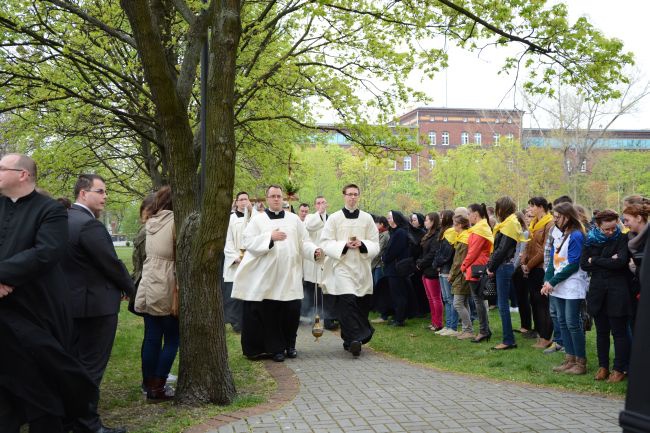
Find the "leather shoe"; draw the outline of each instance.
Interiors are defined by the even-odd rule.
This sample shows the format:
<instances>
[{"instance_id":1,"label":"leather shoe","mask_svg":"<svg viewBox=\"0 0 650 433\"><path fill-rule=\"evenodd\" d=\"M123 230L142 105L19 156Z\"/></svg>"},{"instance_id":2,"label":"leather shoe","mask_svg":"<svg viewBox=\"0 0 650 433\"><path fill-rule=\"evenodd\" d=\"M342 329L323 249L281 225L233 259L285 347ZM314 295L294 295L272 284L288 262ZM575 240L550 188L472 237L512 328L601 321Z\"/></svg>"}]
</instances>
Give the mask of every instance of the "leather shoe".
<instances>
[{"instance_id":1,"label":"leather shoe","mask_svg":"<svg viewBox=\"0 0 650 433\"><path fill-rule=\"evenodd\" d=\"M277 353L273 355L272 360L275 362L283 362L285 359L285 354L283 353Z\"/></svg>"},{"instance_id":2,"label":"leather shoe","mask_svg":"<svg viewBox=\"0 0 650 433\"><path fill-rule=\"evenodd\" d=\"M297 357L297 350L294 348L288 348L290 349L286 349L286 357L292 359Z\"/></svg>"},{"instance_id":3,"label":"leather shoe","mask_svg":"<svg viewBox=\"0 0 650 433\"><path fill-rule=\"evenodd\" d=\"M349 350L354 357L358 357L359 356L361 352L362 344L360 341L352 341L350 344Z\"/></svg>"},{"instance_id":4,"label":"leather shoe","mask_svg":"<svg viewBox=\"0 0 650 433\"><path fill-rule=\"evenodd\" d=\"M499 344L499 345L492 347L492 350L507 350L517 348L517 344L513 344L509 345L502 343Z\"/></svg>"},{"instance_id":5,"label":"leather shoe","mask_svg":"<svg viewBox=\"0 0 650 433\"><path fill-rule=\"evenodd\" d=\"M626 379L627 376L626 373L617 371L618 370L612 370L612 371L607 380L607 383L617 383L622 381Z\"/></svg>"},{"instance_id":6,"label":"leather shoe","mask_svg":"<svg viewBox=\"0 0 650 433\"><path fill-rule=\"evenodd\" d=\"M609 376L609 371L607 368L601 367L600 367L597 372L594 378L595 380L600 381L606 380Z\"/></svg>"}]
</instances>

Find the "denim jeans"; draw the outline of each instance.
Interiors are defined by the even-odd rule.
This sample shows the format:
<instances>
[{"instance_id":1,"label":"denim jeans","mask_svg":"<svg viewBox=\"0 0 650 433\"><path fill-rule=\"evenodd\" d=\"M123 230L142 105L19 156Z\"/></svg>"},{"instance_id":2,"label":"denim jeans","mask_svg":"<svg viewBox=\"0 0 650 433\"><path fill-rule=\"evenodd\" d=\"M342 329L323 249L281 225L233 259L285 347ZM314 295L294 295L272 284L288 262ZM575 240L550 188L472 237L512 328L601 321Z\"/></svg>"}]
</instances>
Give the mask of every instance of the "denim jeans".
<instances>
[{"instance_id":1,"label":"denim jeans","mask_svg":"<svg viewBox=\"0 0 650 433\"><path fill-rule=\"evenodd\" d=\"M503 340L503 344L510 345L516 344L512 328L512 324L510 312L510 297L512 290L512 276L514 272L514 265L511 263L504 263L497 268L495 274L497 290L497 306L499 311L502 324Z\"/></svg>"},{"instance_id":2,"label":"denim jeans","mask_svg":"<svg viewBox=\"0 0 650 433\"><path fill-rule=\"evenodd\" d=\"M561 346L564 346L564 343L562 337L561 329L558 317L556 308L556 304L552 301L552 297L549 296L549 313L552 321L553 327L553 342Z\"/></svg>"},{"instance_id":3,"label":"denim jeans","mask_svg":"<svg viewBox=\"0 0 650 433\"><path fill-rule=\"evenodd\" d=\"M179 345L179 326L178 319L172 316L154 316L146 314L144 318L145 329L142 350L142 358L143 376L146 378L167 378L176 356Z\"/></svg>"},{"instance_id":4,"label":"denim jeans","mask_svg":"<svg viewBox=\"0 0 650 433\"><path fill-rule=\"evenodd\" d=\"M585 337L583 330L581 315L580 313L581 305L584 300L580 299L565 299L551 296L551 303L555 304L555 308L560 326L566 354L582 358L586 358Z\"/></svg>"},{"instance_id":5,"label":"denim jeans","mask_svg":"<svg viewBox=\"0 0 650 433\"><path fill-rule=\"evenodd\" d=\"M458 326L458 315L454 307L454 296L452 293L452 289L447 277L442 275L441 274L439 279L442 293L442 297L444 305L445 311L445 327L452 330L456 331Z\"/></svg>"}]
</instances>

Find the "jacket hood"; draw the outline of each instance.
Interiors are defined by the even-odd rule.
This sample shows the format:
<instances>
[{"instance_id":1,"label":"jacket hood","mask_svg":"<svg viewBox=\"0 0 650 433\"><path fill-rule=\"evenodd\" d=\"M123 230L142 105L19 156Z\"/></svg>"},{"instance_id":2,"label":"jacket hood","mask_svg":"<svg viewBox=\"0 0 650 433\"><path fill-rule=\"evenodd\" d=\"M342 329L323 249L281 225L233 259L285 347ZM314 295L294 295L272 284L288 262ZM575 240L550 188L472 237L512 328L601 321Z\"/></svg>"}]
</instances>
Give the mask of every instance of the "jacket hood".
<instances>
[{"instance_id":1,"label":"jacket hood","mask_svg":"<svg viewBox=\"0 0 650 433\"><path fill-rule=\"evenodd\" d=\"M173 211L169 210L161 210L155 215L151 217L147 220L146 227L147 234L155 234L169 223L173 222L174 218Z\"/></svg>"}]
</instances>

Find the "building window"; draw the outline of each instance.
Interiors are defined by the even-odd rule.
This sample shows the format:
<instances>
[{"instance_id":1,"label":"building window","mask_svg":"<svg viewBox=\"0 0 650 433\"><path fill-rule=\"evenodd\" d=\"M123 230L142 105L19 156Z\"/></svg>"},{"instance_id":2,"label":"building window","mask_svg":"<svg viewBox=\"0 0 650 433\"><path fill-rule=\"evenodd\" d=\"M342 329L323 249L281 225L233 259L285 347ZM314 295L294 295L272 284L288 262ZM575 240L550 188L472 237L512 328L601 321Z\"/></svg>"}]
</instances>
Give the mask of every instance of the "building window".
<instances>
[{"instance_id":1,"label":"building window","mask_svg":"<svg viewBox=\"0 0 650 433\"><path fill-rule=\"evenodd\" d=\"M583 159L581 164L580 167L580 172L582 173L586 173L587 171L587 160L585 159Z\"/></svg>"},{"instance_id":2,"label":"building window","mask_svg":"<svg viewBox=\"0 0 650 433\"><path fill-rule=\"evenodd\" d=\"M493 136L493 143L496 147L497 146L500 144L500 134L498 133L494 133Z\"/></svg>"},{"instance_id":3,"label":"building window","mask_svg":"<svg viewBox=\"0 0 650 433\"><path fill-rule=\"evenodd\" d=\"M468 118L466 117L464 117L463 122L466 123L468 122Z\"/></svg>"},{"instance_id":4,"label":"building window","mask_svg":"<svg viewBox=\"0 0 650 433\"><path fill-rule=\"evenodd\" d=\"M571 161L567 159L565 162L566 166L566 169L569 174L572 170L572 168Z\"/></svg>"},{"instance_id":5,"label":"building window","mask_svg":"<svg viewBox=\"0 0 650 433\"><path fill-rule=\"evenodd\" d=\"M510 116L507 120L507 123L511 124L513 122L511 117Z\"/></svg>"},{"instance_id":6,"label":"building window","mask_svg":"<svg viewBox=\"0 0 650 433\"><path fill-rule=\"evenodd\" d=\"M496 124L499 124L500 122L499 118L496 118L495 121Z\"/></svg>"},{"instance_id":7,"label":"building window","mask_svg":"<svg viewBox=\"0 0 650 433\"><path fill-rule=\"evenodd\" d=\"M464 145L469 143L469 134L466 132L462 132L461 135L461 144Z\"/></svg>"},{"instance_id":8,"label":"building window","mask_svg":"<svg viewBox=\"0 0 650 433\"><path fill-rule=\"evenodd\" d=\"M474 136L474 140L476 144L481 145L482 143L482 136L480 132L476 132Z\"/></svg>"},{"instance_id":9,"label":"building window","mask_svg":"<svg viewBox=\"0 0 650 433\"><path fill-rule=\"evenodd\" d=\"M514 137L512 133L510 133L506 135L506 138L508 142L512 142L514 139Z\"/></svg>"},{"instance_id":10,"label":"building window","mask_svg":"<svg viewBox=\"0 0 650 433\"><path fill-rule=\"evenodd\" d=\"M410 156L406 156L403 160L403 168L405 171L409 171L412 169L411 164L411 158Z\"/></svg>"},{"instance_id":11,"label":"building window","mask_svg":"<svg viewBox=\"0 0 650 433\"><path fill-rule=\"evenodd\" d=\"M436 132L434 131L432 131L428 133L429 139L429 144L430 146L434 146L437 144L436 141Z\"/></svg>"},{"instance_id":12,"label":"building window","mask_svg":"<svg viewBox=\"0 0 650 433\"><path fill-rule=\"evenodd\" d=\"M443 120L443 122L447 122L448 121L448 117L444 117Z\"/></svg>"},{"instance_id":13,"label":"building window","mask_svg":"<svg viewBox=\"0 0 650 433\"><path fill-rule=\"evenodd\" d=\"M394 160L389 162L393 164L389 164L393 166L388 169L391 170L396 171L397 169L397 162L398 161Z\"/></svg>"},{"instance_id":14,"label":"building window","mask_svg":"<svg viewBox=\"0 0 650 433\"><path fill-rule=\"evenodd\" d=\"M431 169L433 169L436 165L436 160L434 159L429 159L429 164Z\"/></svg>"},{"instance_id":15,"label":"building window","mask_svg":"<svg viewBox=\"0 0 650 433\"><path fill-rule=\"evenodd\" d=\"M475 120L476 123L480 123L480 119L478 116Z\"/></svg>"},{"instance_id":16,"label":"building window","mask_svg":"<svg viewBox=\"0 0 650 433\"><path fill-rule=\"evenodd\" d=\"M449 133L445 131L446 132L442 132L442 145L449 145Z\"/></svg>"}]
</instances>

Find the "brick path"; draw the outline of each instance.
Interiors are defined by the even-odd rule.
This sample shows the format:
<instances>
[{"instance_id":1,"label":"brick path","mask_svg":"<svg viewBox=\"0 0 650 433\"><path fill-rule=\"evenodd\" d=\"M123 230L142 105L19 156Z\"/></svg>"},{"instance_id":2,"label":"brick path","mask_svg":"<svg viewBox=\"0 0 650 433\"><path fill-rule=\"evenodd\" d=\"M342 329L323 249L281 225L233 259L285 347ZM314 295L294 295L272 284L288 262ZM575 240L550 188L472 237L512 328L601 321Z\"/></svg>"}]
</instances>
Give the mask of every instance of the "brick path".
<instances>
[{"instance_id":1,"label":"brick path","mask_svg":"<svg viewBox=\"0 0 650 433\"><path fill-rule=\"evenodd\" d=\"M314 342L308 326L301 326L298 339L299 358L285 361L283 365L294 371L299 383L299 389L294 388L297 395L280 408L276 401L270 404L277 409L261 414L253 413L224 418L219 424L235 420L219 427L205 426L199 430L208 433L261 432L278 433L315 433L451 432L620 432L617 421L619 412L623 407L624 401L508 383L500 383L443 372L412 365L382 356L364 348L360 358L356 359L343 350L339 335L328 332L318 342ZM292 395L292 375L285 376L285 391L279 394ZM273 367L276 376L282 368Z\"/></svg>"}]
</instances>

